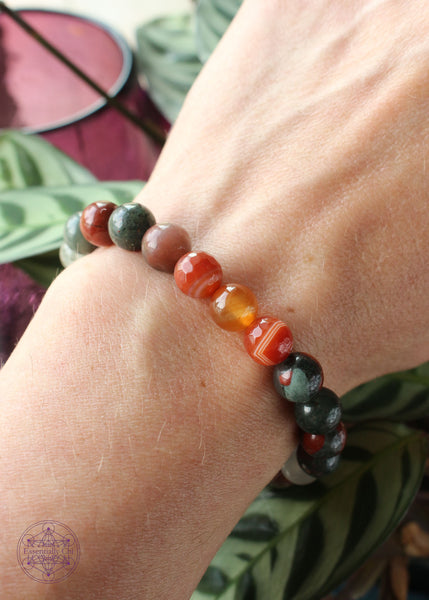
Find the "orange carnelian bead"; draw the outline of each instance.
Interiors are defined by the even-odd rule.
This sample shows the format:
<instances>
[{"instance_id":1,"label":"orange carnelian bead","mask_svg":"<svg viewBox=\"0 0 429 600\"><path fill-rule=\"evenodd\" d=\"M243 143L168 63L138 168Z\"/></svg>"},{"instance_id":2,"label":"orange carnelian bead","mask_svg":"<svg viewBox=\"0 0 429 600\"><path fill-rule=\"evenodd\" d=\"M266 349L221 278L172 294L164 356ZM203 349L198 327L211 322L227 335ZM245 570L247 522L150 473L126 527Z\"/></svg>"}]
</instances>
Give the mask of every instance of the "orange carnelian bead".
<instances>
[{"instance_id":1,"label":"orange carnelian bead","mask_svg":"<svg viewBox=\"0 0 429 600\"><path fill-rule=\"evenodd\" d=\"M81 232L85 239L96 246L109 246L113 244L108 231L108 224L109 218L112 213L117 207L117 205L111 202L103 202L97 201L87 206L83 211L80 220L80 226Z\"/></svg>"},{"instance_id":2,"label":"orange carnelian bead","mask_svg":"<svg viewBox=\"0 0 429 600\"><path fill-rule=\"evenodd\" d=\"M196 298L207 298L211 296L220 285L222 278L222 270L220 264L211 256L203 252L189 252L180 258L176 264L174 270L174 277L177 285L181 291L190 296Z\"/></svg>"},{"instance_id":3,"label":"orange carnelian bead","mask_svg":"<svg viewBox=\"0 0 429 600\"><path fill-rule=\"evenodd\" d=\"M257 362L264 365L269 366L275 365L282 362L290 353L292 349L293 341L292 333L286 324L279 320L272 317L262 317L257 319L247 328L245 333L244 344L249 355Z\"/></svg>"},{"instance_id":4,"label":"orange carnelian bead","mask_svg":"<svg viewBox=\"0 0 429 600\"><path fill-rule=\"evenodd\" d=\"M254 321L257 313L257 301L252 291L248 288L239 284L228 284L219 288L213 295L210 306L212 315L214 320L220 327L229 331L239 331L245 329L248 325Z\"/></svg>"}]
</instances>

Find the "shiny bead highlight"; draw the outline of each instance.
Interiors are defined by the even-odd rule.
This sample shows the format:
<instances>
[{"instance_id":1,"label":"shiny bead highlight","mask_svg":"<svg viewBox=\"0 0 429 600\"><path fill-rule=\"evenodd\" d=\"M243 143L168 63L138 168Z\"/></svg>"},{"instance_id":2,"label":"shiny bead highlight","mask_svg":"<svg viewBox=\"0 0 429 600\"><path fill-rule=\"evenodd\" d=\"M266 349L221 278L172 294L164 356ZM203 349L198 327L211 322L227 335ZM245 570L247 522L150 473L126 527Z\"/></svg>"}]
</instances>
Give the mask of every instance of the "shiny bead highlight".
<instances>
[{"instance_id":1,"label":"shiny bead highlight","mask_svg":"<svg viewBox=\"0 0 429 600\"><path fill-rule=\"evenodd\" d=\"M268 366L274 365L284 360L292 350L293 342L292 334L288 326L283 322L272 317L262 317L257 319L246 329L244 339L244 344L249 356L259 363Z\"/></svg>"},{"instance_id":2,"label":"shiny bead highlight","mask_svg":"<svg viewBox=\"0 0 429 600\"><path fill-rule=\"evenodd\" d=\"M85 239L95 246L111 246L113 242L110 237L108 230L108 222L111 214L118 206L111 202L94 202L86 207L83 211L80 221L80 229Z\"/></svg>"},{"instance_id":3,"label":"shiny bead highlight","mask_svg":"<svg viewBox=\"0 0 429 600\"><path fill-rule=\"evenodd\" d=\"M209 298L219 287L222 280L222 270L220 264L211 256L204 252L189 252L180 258L176 264L174 270L174 277L177 285L182 292L194 298Z\"/></svg>"},{"instance_id":4,"label":"shiny bead highlight","mask_svg":"<svg viewBox=\"0 0 429 600\"><path fill-rule=\"evenodd\" d=\"M245 286L232 283L220 287L213 295L210 306L211 314L217 325L228 331L241 331L254 321L257 313L257 301L252 291Z\"/></svg>"}]
</instances>

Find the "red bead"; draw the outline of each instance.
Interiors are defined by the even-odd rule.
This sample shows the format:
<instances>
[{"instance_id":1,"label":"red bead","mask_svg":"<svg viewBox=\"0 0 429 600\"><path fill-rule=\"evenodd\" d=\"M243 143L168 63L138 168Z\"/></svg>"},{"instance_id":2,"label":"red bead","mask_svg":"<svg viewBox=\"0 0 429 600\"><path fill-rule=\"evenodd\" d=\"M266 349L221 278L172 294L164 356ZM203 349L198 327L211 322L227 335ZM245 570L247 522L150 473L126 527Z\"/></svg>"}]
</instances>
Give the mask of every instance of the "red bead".
<instances>
[{"instance_id":1,"label":"red bead","mask_svg":"<svg viewBox=\"0 0 429 600\"><path fill-rule=\"evenodd\" d=\"M174 271L174 277L177 285L181 291L190 296L196 298L208 298L215 292L220 285L222 280L222 270L220 264L211 256L203 252L189 252L180 258L176 264Z\"/></svg>"},{"instance_id":2,"label":"red bead","mask_svg":"<svg viewBox=\"0 0 429 600\"><path fill-rule=\"evenodd\" d=\"M108 232L108 224L109 218L112 213L117 207L117 205L111 202L102 202L98 201L89 205L83 210L80 222L80 228L83 235L87 241L97 246L111 246L113 243Z\"/></svg>"},{"instance_id":3,"label":"red bead","mask_svg":"<svg viewBox=\"0 0 429 600\"><path fill-rule=\"evenodd\" d=\"M320 435L312 434L303 431L301 442L302 447L306 453L312 456L318 452L322 449L325 443L325 435L321 434Z\"/></svg>"},{"instance_id":4,"label":"red bead","mask_svg":"<svg viewBox=\"0 0 429 600\"><path fill-rule=\"evenodd\" d=\"M247 351L251 357L257 362L264 365L269 366L275 365L281 362L290 354L293 344L293 339L291 331L286 324L279 320L272 317L262 317L255 320L245 331L244 344Z\"/></svg>"}]
</instances>

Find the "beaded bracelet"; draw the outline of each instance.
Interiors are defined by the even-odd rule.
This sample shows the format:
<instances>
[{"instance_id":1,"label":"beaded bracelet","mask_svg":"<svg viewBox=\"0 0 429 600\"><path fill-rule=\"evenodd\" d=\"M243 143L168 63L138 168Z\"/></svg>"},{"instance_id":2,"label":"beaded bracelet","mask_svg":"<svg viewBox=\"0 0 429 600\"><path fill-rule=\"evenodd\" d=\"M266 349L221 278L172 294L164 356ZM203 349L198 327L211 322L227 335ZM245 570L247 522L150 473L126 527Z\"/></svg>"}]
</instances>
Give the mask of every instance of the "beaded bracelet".
<instances>
[{"instance_id":1,"label":"beaded bracelet","mask_svg":"<svg viewBox=\"0 0 429 600\"><path fill-rule=\"evenodd\" d=\"M275 388L281 397L294 404L296 421L301 431L299 444L272 483L283 485L305 485L336 469L346 440L346 430L341 420L342 411L338 395L323 386L323 371L318 361L308 354L292 351L293 337L287 325L274 317L257 315L257 301L251 290L243 285L234 283L222 284L222 268L214 258L204 252L192 252L190 237L184 229L174 224L156 224L154 216L148 209L137 203L128 203L118 206L109 202L95 202L69 218L65 226L64 241L60 249L60 259L64 267L92 251L98 246L109 246L113 244L130 251L141 251L147 263L153 268L174 274L175 281L180 290L191 297L210 299L210 311L215 322L222 328L229 331L244 331L244 345L250 357L258 363L274 367L273 379Z\"/></svg>"}]
</instances>

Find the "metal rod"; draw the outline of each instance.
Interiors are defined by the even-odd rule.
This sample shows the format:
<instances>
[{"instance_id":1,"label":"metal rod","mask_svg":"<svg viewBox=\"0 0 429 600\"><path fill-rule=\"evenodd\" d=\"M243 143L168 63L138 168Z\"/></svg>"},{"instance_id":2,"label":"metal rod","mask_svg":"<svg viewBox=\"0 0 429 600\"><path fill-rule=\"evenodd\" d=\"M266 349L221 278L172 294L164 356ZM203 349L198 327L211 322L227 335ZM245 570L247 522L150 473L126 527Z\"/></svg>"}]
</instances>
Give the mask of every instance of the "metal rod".
<instances>
[{"instance_id":1,"label":"metal rod","mask_svg":"<svg viewBox=\"0 0 429 600\"><path fill-rule=\"evenodd\" d=\"M21 17L17 12L12 10L2 1L0 1L0 12L2 11L6 14L35 40L65 65L82 80L106 100L107 104L119 112L127 119L158 143L162 145L165 143L166 137L165 133L153 123L146 120L142 120L136 115L130 111L120 102L116 98L111 96L105 91L60 51L51 44L38 32Z\"/></svg>"}]
</instances>

